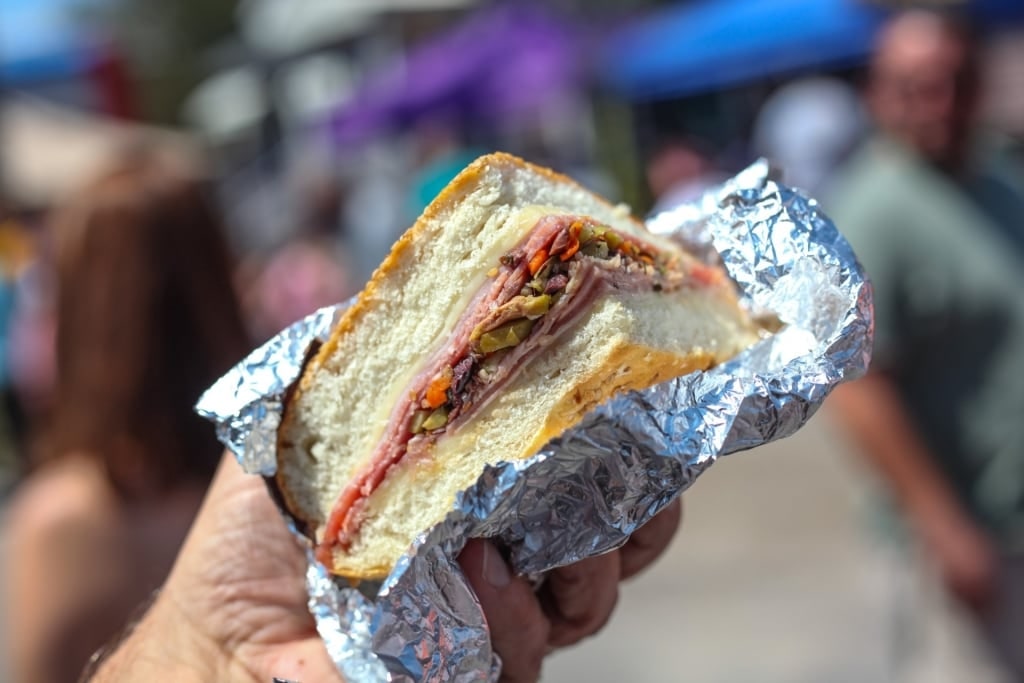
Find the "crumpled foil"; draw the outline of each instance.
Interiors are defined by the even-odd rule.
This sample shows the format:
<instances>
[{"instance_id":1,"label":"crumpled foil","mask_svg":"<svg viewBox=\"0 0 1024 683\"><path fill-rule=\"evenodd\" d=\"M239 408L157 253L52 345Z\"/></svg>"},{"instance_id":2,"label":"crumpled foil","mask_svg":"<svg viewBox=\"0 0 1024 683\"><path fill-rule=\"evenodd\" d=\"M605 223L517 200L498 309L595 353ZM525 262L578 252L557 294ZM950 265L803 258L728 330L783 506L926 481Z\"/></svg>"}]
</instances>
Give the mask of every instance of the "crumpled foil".
<instances>
[{"instance_id":1,"label":"crumpled foil","mask_svg":"<svg viewBox=\"0 0 1024 683\"><path fill-rule=\"evenodd\" d=\"M455 560L468 537L496 537L507 548L516 571L532 575L622 546L631 533L679 495L718 457L790 435L805 423L837 384L865 373L869 362L873 328L870 286L848 245L811 198L773 181L768 163L759 161L696 203L684 205L648 220L650 230L679 238L710 260L720 260L741 288L744 303L754 312L774 315L783 324L777 332L723 365L618 397L601 406L530 459L487 467L476 484L461 494L446 520L421 535L383 583L354 587L333 578L311 558L307 579L311 608L329 653L348 681L494 681L500 671L480 607ZM216 423L218 434L248 472L267 476L275 471L274 445L284 392L297 377L310 344L326 337L342 306L322 310L291 327L253 353L206 392L196 410Z\"/></svg>"}]
</instances>

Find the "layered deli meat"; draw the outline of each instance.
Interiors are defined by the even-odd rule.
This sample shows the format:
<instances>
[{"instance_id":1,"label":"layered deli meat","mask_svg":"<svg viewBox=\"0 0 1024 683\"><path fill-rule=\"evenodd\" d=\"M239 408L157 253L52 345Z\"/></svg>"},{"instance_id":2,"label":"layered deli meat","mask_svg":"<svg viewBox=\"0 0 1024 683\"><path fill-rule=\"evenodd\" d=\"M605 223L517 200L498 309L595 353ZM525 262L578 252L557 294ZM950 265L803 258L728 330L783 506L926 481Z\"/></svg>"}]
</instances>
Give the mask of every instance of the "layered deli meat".
<instances>
[{"instance_id":1,"label":"layered deli meat","mask_svg":"<svg viewBox=\"0 0 1024 683\"><path fill-rule=\"evenodd\" d=\"M393 467L405 457L424 454L447 433L455 431L485 405L529 359L564 332L609 289L631 292L672 291L685 287L705 286L721 278L718 272L675 253L664 253L635 237L623 235L591 218L568 215L548 215L541 217L520 245L501 256L453 329L450 339L427 361L394 408L379 443L368 462L346 486L332 510L317 552L326 563L335 544L347 548L359 530L366 501Z\"/></svg>"}]
</instances>

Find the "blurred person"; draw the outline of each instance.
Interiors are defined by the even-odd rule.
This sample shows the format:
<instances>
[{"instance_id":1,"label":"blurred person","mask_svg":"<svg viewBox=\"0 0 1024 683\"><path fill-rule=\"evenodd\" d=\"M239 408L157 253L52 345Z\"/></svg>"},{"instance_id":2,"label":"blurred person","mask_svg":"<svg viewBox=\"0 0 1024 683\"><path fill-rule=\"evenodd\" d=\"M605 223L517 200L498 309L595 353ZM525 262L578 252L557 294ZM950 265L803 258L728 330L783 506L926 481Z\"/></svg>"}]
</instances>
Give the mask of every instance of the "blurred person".
<instances>
[{"instance_id":1,"label":"blurred person","mask_svg":"<svg viewBox=\"0 0 1024 683\"><path fill-rule=\"evenodd\" d=\"M350 182L341 211L346 245L352 255L355 272L354 279L361 284L366 281L389 252L392 245L411 224L408 220L408 170L413 164L412 155L404 139L388 138L376 140L366 146L361 156L354 162L347 178Z\"/></svg>"},{"instance_id":2,"label":"blurred person","mask_svg":"<svg viewBox=\"0 0 1024 683\"><path fill-rule=\"evenodd\" d=\"M786 183L804 190L815 197L827 194L835 173L847 159L866 131L866 116L855 89L838 79L815 77L793 81L776 90L762 106L755 123L753 144L757 154L765 156L780 168Z\"/></svg>"},{"instance_id":3,"label":"blurred person","mask_svg":"<svg viewBox=\"0 0 1024 683\"><path fill-rule=\"evenodd\" d=\"M881 31L865 96L878 131L849 162L829 211L860 257L875 285L876 347L873 370L867 377L837 391L833 405L888 488L911 533L953 600L934 601L926 580L900 586L893 602L899 626L892 640L900 673L911 677L923 671L923 680L987 680L978 668L959 673L926 668L934 650L964 647L964 635L979 642L978 655L967 654L999 680L1024 680L1024 346L1024 182L1006 156L986 145L973 124L979 90L975 45L970 33L950 16L920 10L899 14ZM928 642L943 619L950 625L939 648ZM893 564L894 581L901 570Z\"/></svg>"},{"instance_id":4,"label":"blurred person","mask_svg":"<svg viewBox=\"0 0 1024 683\"><path fill-rule=\"evenodd\" d=\"M19 470L21 445L25 430L26 414L16 387L15 338L20 337L18 303L21 285L35 258L32 239L22 221L7 209L0 196L0 391L2 395L2 413L0 422L0 479L11 476Z\"/></svg>"},{"instance_id":5,"label":"blurred person","mask_svg":"<svg viewBox=\"0 0 1024 683\"><path fill-rule=\"evenodd\" d=\"M446 112L426 118L418 123L412 133L413 145L413 161L406 205L406 226L410 226L442 190L467 166L486 151L468 145L464 142L462 131L466 126L457 114Z\"/></svg>"},{"instance_id":6,"label":"blurred person","mask_svg":"<svg viewBox=\"0 0 1024 683\"><path fill-rule=\"evenodd\" d=\"M652 214L698 199L708 190L723 182L726 178L725 174L716 169L710 154L702 143L694 139L675 138L664 141L658 145L647 163L645 171L648 186L655 201Z\"/></svg>"},{"instance_id":7,"label":"blurred person","mask_svg":"<svg viewBox=\"0 0 1024 683\"><path fill-rule=\"evenodd\" d=\"M987 86L981 104L981 116L987 125L1009 137L1018 154L1024 153L1024 88L1019 87L1024 81L1024 26L1017 26L1009 30L1002 30L984 45L983 74Z\"/></svg>"},{"instance_id":8,"label":"blurred person","mask_svg":"<svg viewBox=\"0 0 1024 683\"><path fill-rule=\"evenodd\" d=\"M74 681L92 652L109 639L141 601L163 582L218 462L219 447L209 426L191 411L200 393L245 352L248 344L230 281L231 265L221 225L200 184L160 164L140 151L77 195L55 213L51 227L56 244L58 332L56 393L44 447L33 457L33 469L17 489L5 516L6 627L11 675L21 683Z\"/></svg>"},{"instance_id":9,"label":"blurred person","mask_svg":"<svg viewBox=\"0 0 1024 683\"><path fill-rule=\"evenodd\" d=\"M47 230L41 225L46 220L41 218L40 225L33 227L31 254L20 269L13 283L13 299L8 335L7 356L10 386L9 412L14 418L14 433L19 469L23 470L26 465L27 454L31 451L38 436L36 428L51 410L55 383L55 348L56 327L54 271L51 240Z\"/></svg>"},{"instance_id":10,"label":"blurred person","mask_svg":"<svg viewBox=\"0 0 1024 683\"><path fill-rule=\"evenodd\" d=\"M343 194L337 177L321 171L315 171L300 177L297 192L301 214L297 221L297 235L265 257L250 257L241 264L236 280L253 336L259 340L266 340L293 323L323 307L344 301L355 293L353 268L347 251L338 237Z\"/></svg>"},{"instance_id":11,"label":"blurred person","mask_svg":"<svg viewBox=\"0 0 1024 683\"><path fill-rule=\"evenodd\" d=\"M262 263L246 262L238 280L252 334L258 340L266 340L295 322L323 307L343 302L355 293L348 270L335 255L332 246L309 238L301 238L287 242L275 251Z\"/></svg>"}]
</instances>

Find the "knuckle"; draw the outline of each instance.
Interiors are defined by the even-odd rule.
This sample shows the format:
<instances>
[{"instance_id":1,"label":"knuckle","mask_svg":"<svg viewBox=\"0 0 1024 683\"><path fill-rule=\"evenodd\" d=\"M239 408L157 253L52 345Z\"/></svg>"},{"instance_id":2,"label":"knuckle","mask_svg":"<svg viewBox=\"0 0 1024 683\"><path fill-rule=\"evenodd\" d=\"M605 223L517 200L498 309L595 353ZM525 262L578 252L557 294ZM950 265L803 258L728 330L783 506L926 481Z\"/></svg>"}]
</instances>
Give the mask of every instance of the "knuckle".
<instances>
[{"instance_id":1,"label":"knuckle","mask_svg":"<svg viewBox=\"0 0 1024 683\"><path fill-rule=\"evenodd\" d=\"M601 587L589 594L587 599L576 612L570 615L563 612L553 623L550 636L550 645L557 647L562 647L574 644L585 638L595 634L605 627L609 621L613 613L619 597L617 583L605 587Z\"/></svg>"}]
</instances>

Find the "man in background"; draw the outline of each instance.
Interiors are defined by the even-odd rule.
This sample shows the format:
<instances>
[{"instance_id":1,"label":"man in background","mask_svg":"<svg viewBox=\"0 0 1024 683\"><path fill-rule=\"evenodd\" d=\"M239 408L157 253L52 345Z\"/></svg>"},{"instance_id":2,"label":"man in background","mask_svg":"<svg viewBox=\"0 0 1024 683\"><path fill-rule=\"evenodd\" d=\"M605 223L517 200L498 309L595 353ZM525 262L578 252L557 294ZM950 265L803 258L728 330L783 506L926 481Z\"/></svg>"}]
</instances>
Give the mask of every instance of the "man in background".
<instances>
[{"instance_id":1,"label":"man in background","mask_svg":"<svg viewBox=\"0 0 1024 683\"><path fill-rule=\"evenodd\" d=\"M840 176L830 213L861 259L876 288L876 345L874 369L867 377L836 392L835 406L881 478L906 523L905 529L938 574L958 614L989 643L999 667L1015 680L1024 680L1024 344L1024 188L1008 156L982 141L972 125L979 88L975 47L970 32L947 16L916 10L897 16L881 31L865 97L877 130ZM893 639L901 673L936 681L936 671L910 673L931 627L925 585L920 582L895 596L901 624Z\"/></svg>"}]
</instances>

